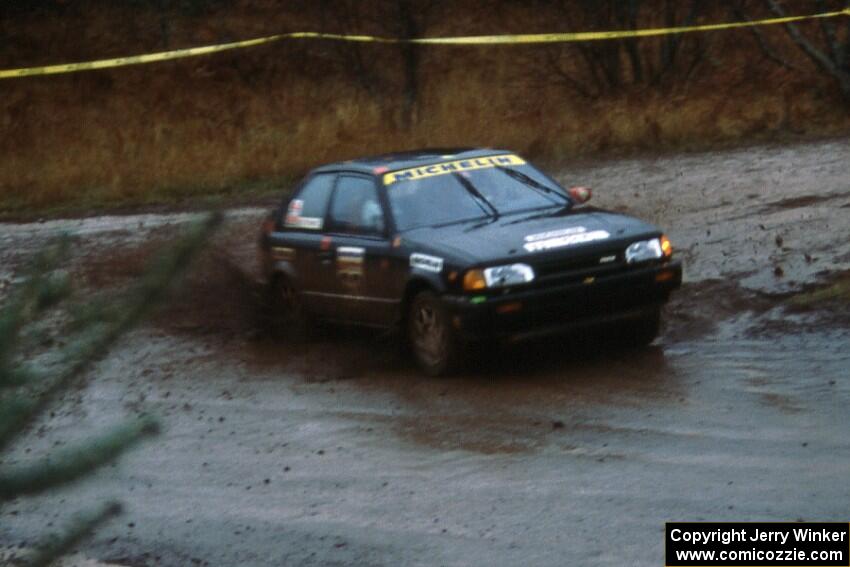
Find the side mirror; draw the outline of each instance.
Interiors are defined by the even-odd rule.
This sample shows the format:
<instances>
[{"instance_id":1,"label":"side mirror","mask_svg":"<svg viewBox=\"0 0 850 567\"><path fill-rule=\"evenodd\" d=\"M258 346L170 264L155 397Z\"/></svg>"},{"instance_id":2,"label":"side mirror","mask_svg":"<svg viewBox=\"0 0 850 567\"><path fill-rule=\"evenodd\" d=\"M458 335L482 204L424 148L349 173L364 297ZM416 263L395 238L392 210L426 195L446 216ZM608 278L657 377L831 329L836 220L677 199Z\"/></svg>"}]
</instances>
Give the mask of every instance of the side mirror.
<instances>
[{"instance_id":1,"label":"side mirror","mask_svg":"<svg viewBox=\"0 0 850 567\"><path fill-rule=\"evenodd\" d=\"M590 188L585 187L581 186L575 186L568 189L568 193L570 197L578 203L581 204L585 203L590 200L592 196L592 192Z\"/></svg>"}]
</instances>

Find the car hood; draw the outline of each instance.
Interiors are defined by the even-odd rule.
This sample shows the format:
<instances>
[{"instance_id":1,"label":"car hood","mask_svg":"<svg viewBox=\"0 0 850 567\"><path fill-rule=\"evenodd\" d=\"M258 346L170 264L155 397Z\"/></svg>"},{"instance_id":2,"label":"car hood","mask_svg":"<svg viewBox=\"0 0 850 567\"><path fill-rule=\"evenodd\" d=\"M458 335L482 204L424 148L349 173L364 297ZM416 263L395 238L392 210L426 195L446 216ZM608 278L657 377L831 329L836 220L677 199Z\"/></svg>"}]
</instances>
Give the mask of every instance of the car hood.
<instances>
[{"instance_id":1,"label":"car hood","mask_svg":"<svg viewBox=\"0 0 850 567\"><path fill-rule=\"evenodd\" d=\"M538 260L556 256L564 256L623 247L632 241L642 238L649 238L659 235L660 231L657 227L630 216L588 207L505 216L500 218L433 228L420 228L405 233L404 239L416 249L440 256L455 256L457 260L465 264L484 264L502 261L508 262Z\"/></svg>"}]
</instances>

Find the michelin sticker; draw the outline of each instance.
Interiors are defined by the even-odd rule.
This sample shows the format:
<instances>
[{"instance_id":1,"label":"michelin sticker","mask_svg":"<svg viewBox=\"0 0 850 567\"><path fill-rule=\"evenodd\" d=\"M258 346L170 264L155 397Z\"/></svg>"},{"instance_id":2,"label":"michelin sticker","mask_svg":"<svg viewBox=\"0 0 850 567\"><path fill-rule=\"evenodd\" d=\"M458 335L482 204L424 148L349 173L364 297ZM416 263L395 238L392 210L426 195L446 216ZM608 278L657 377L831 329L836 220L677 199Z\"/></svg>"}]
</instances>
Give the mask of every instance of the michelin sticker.
<instances>
[{"instance_id":1,"label":"michelin sticker","mask_svg":"<svg viewBox=\"0 0 850 567\"><path fill-rule=\"evenodd\" d=\"M508 166L519 166L527 163L521 158L513 154L500 155L452 161L387 173L383 177L384 184L388 186L394 183L404 181L413 181L419 179L465 171Z\"/></svg>"},{"instance_id":2,"label":"michelin sticker","mask_svg":"<svg viewBox=\"0 0 850 567\"><path fill-rule=\"evenodd\" d=\"M410 257L410 266L413 268L417 268L427 272L439 273L443 270L444 261L442 258L419 253L413 253Z\"/></svg>"},{"instance_id":3,"label":"michelin sticker","mask_svg":"<svg viewBox=\"0 0 850 567\"><path fill-rule=\"evenodd\" d=\"M526 236L524 247L528 252L537 252L600 240L608 239L610 235L606 230L599 230L587 231L585 227L580 226L565 229L550 231Z\"/></svg>"}]
</instances>

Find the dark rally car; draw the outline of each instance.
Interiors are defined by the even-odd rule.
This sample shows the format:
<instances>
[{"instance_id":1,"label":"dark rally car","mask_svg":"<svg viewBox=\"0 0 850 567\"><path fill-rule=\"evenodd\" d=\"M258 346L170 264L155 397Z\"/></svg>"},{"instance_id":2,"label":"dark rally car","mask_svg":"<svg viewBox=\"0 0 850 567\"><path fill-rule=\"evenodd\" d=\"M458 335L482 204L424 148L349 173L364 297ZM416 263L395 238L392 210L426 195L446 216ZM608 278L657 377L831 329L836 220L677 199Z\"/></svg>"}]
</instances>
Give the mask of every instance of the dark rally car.
<instances>
[{"instance_id":1,"label":"dark rally car","mask_svg":"<svg viewBox=\"0 0 850 567\"><path fill-rule=\"evenodd\" d=\"M635 343L650 343L658 333L661 306L681 283L681 263L672 259L672 245L658 228L631 217L582 205L590 195L585 188L566 189L516 154L507 151L478 149L470 150L426 150L330 164L314 169L264 224L260 244L261 260L282 324L295 325L308 318L389 328L400 326L419 365L430 374L446 373L461 358L466 342L531 337L594 323L627 322Z\"/></svg>"}]
</instances>

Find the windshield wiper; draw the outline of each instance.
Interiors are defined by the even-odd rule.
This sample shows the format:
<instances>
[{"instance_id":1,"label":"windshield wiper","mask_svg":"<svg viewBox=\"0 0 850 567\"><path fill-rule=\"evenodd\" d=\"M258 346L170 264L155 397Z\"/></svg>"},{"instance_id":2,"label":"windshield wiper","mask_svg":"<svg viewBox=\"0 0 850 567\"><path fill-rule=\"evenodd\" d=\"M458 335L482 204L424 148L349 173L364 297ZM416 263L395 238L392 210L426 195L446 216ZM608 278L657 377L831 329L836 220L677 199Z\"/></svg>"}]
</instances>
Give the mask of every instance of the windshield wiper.
<instances>
[{"instance_id":1,"label":"windshield wiper","mask_svg":"<svg viewBox=\"0 0 850 567\"><path fill-rule=\"evenodd\" d=\"M502 172L512 178L536 190L541 191L547 194L553 194L559 196L568 205L572 205L572 201L567 196L560 192L548 187L525 174L519 171L501 166L496 166L496 169Z\"/></svg>"},{"instance_id":2,"label":"windshield wiper","mask_svg":"<svg viewBox=\"0 0 850 567\"><path fill-rule=\"evenodd\" d=\"M483 203L490 211L494 220L497 220L501 215L494 205L484 197L484 195L467 179L456 173L451 174L457 179L465 190L476 199L476 202Z\"/></svg>"},{"instance_id":3,"label":"windshield wiper","mask_svg":"<svg viewBox=\"0 0 850 567\"><path fill-rule=\"evenodd\" d=\"M491 224L499 220L499 217L495 216L487 216L484 220L480 221L475 224L468 227L464 229L464 232L470 232Z\"/></svg>"},{"instance_id":4,"label":"windshield wiper","mask_svg":"<svg viewBox=\"0 0 850 567\"><path fill-rule=\"evenodd\" d=\"M532 215L526 216L504 223L506 227L508 225L518 224L532 220L543 218L548 218L560 216L568 214L572 207L568 206L562 207L553 212L551 207L547 208L546 212L536 213Z\"/></svg>"}]
</instances>

